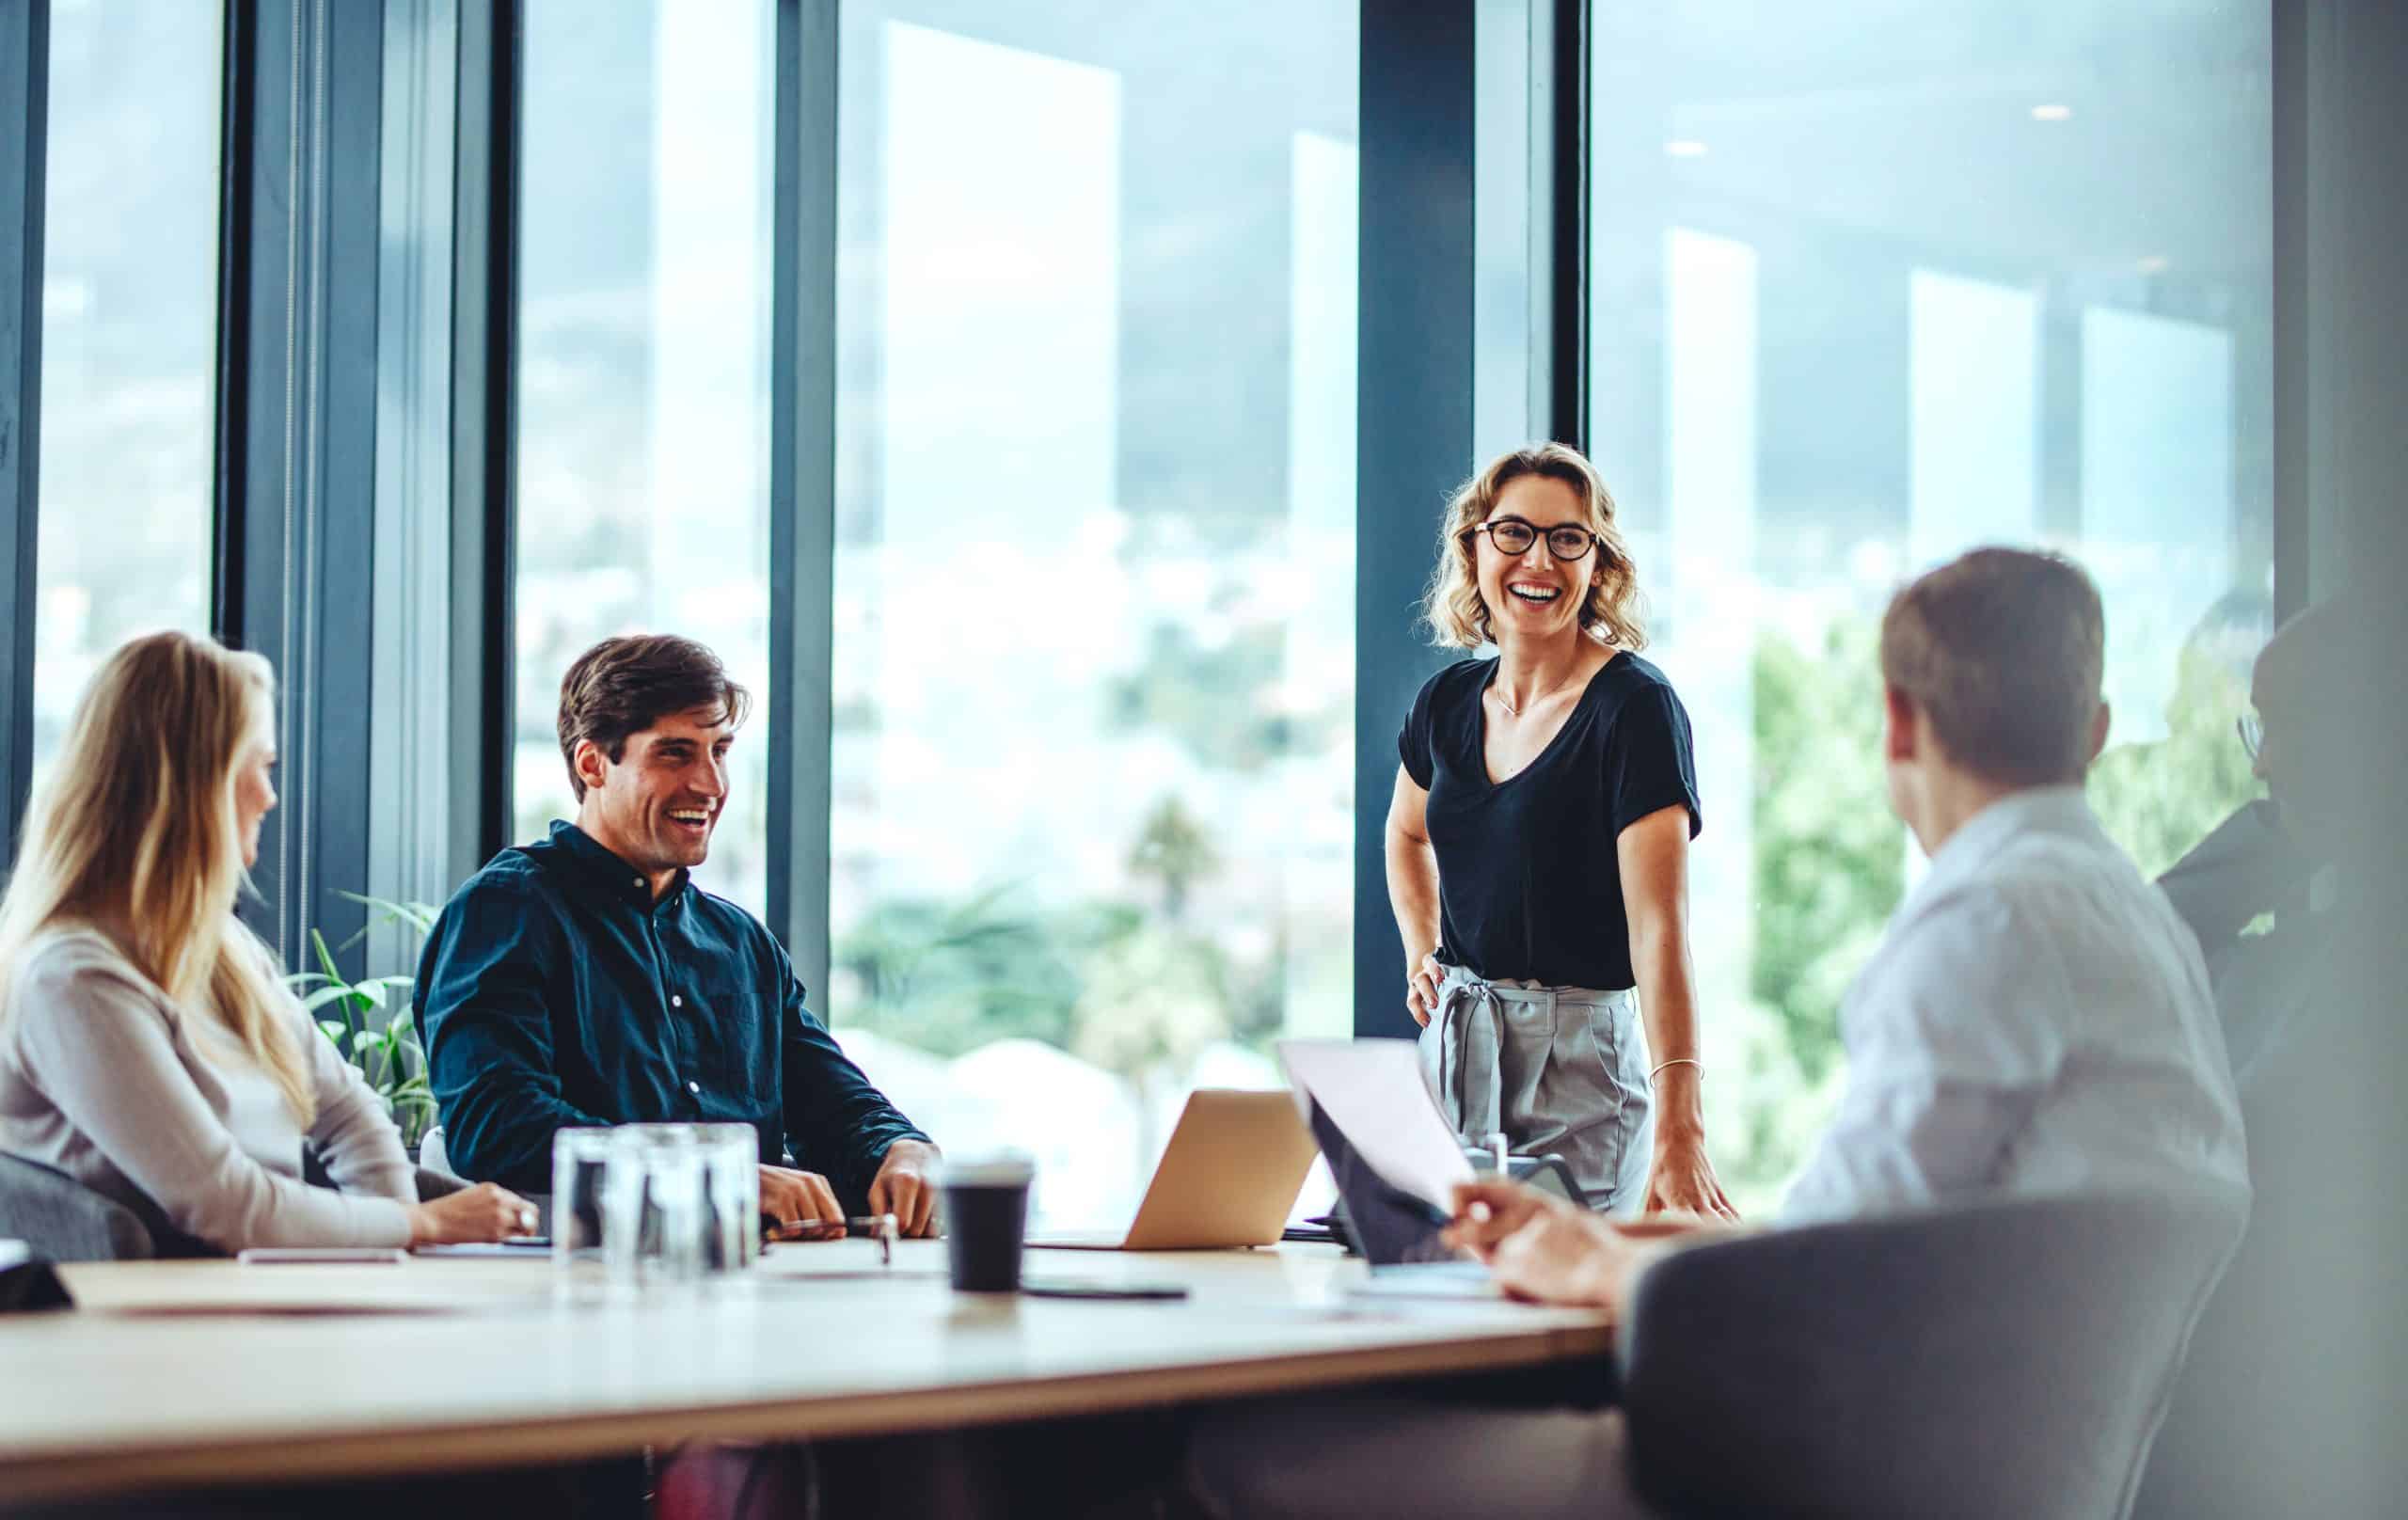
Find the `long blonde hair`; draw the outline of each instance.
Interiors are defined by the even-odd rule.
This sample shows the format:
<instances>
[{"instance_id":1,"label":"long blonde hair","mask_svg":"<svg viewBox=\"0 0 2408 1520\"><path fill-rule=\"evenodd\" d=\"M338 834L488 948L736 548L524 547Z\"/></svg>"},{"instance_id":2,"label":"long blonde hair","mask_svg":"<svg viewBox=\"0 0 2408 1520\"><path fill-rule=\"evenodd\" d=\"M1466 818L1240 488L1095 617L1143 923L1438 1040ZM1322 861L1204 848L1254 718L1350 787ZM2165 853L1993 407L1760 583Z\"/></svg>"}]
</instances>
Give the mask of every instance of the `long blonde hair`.
<instances>
[{"instance_id":1,"label":"long blonde hair","mask_svg":"<svg viewBox=\"0 0 2408 1520\"><path fill-rule=\"evenodd\" d=\"M1586 528L1595 535L1598 577L1588 588L1579 611L1581 628L1592 638L1635 652L1645 647L1644 613L1632 556L1616 520L1615 501L1592 464L1580 452L1561 443L1548 442L1514 450L1498 457L1457 490L1442 516L1437 562L1423 598L1423 617L1439 645L1472 649L1490 641L1490 612L1481 594L1471 530L1490 516L1505 485L1523 477L1552 479L1570 487L1582 505Z\"/></svg>"},{"instance_id":2,"label":"long blonde hair","mask_svg":"<svg viewBox=\"0 0 2408 1520\"><path fill-rule=\"evenodd\" d=\"M246 881L235 798L241 766L271 720L275 677L265 658L230 650L205 637L166 631L131 640L108 657L77 704L62 751L30 801L15 869L0 900L0 1021L10 1016L4 997L26 945L47 927L78 920L106 926L127 958L180 1007L216 1017L270 1076L305 1129L314 1117L313 1093L272 952L233 915L237 895Z\"/></svg>"}]
</instances>

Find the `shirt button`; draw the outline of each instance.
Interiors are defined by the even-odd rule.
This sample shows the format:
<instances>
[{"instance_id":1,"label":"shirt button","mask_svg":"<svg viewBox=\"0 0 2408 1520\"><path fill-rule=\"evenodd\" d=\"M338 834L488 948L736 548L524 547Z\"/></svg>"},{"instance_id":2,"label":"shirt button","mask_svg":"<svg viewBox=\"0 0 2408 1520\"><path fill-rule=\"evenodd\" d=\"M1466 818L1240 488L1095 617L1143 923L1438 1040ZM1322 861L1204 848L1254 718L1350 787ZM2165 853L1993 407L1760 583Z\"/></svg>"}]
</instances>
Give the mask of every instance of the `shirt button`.
<instances>
[{"instance_id":1,"label":"shirt button","mask_svg":"<svg viewBox=\"0 0 2408 1520\"><path fill-rule=\"evenodd\" d=\"M632 884L640 888L644 885L644 879L640 875L631 879Z\"/></svg>"},{"instance_id":2,"label":"shirt button","mask_svg":"<svg viewBox=\"0 0 2408 1520\"><path fill-rule=\"evenodd\" d=\"M689 1082L689 1092L697 1096L702 1092L698 1083Z\"/></svg>"},{"instance_id":3,"label":"shirt button","mask_svg":"<svg viewBox=\"0 0 2408 1520\"><path fill-rule=\"evenodd\" d=\"M682 1007L682 996L673 994L670 1000L670 1005L673 1008L678 1007Z\"/></svg>"}]
</instances>

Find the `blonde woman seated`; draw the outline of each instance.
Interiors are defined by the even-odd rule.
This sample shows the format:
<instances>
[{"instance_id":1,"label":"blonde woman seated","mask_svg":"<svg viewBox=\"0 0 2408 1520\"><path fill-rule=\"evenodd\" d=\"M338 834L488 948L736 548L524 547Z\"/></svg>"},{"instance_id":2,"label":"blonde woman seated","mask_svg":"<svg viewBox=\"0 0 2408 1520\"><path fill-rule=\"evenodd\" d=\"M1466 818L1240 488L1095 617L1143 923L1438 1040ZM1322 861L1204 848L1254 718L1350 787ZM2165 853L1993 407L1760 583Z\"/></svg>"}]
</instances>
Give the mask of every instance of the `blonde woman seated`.
<instances>
[{"instance_id":1,"label":"blonde woman seated","mask_svg":"<svg viewBox=\"0 0 2408 1520\"><path fill-rule=\"evenodd\" d=\"M273 676L265 659L191 636L166 632L129 641L107 659L80 703L55 768L33 797L15 869L0 900L0 1149L62 1170L92 1189L221 1251L265 1245L401 1245L492 1241L533 1229L537 1214L524 1200L489 1183L423 1203L395 1126L356 1070L341 1060L281 982L273 953L233 915L274 793ZM318 1148L340 1192L301 1179L303 1138Z\"/></svg>"}]
</instances>

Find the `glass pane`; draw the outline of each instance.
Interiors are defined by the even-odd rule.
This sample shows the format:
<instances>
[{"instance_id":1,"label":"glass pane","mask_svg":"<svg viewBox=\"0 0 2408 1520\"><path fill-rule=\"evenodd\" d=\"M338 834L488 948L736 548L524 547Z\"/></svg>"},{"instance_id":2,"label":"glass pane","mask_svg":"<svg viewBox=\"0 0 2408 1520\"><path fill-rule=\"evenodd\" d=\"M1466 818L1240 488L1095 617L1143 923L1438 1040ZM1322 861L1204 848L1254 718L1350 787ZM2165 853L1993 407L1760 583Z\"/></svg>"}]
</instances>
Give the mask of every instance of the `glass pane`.
<instances>
[{"instance_id":1,"label":"glass pane","mask_svg":"<svg viewBox=\"0 0 2408 1520\"><path fill-rule=\"evenodd\" d=\"M210 609L217 260L221 14L216 5L158 6L133 0L63 0L52 7L43 267L37 631L33 693L36 769L43 769L96 663L127 637L163 627L205 631Z\"/></svg>"},{"instance_id":2,"label":"glass pane","mask_svg":"<svg viewBox=\"0 0 2408 1520\"><path fill-rule=\"evenodd\" d=\"M2178 0L2139 12L2069 0L1908 8L1855 0L1830 7L1594 7L1593 443L1624 511L1656 612L1657 658L1691 707L1707 825L1695 859L1693 926L1713 1085L1708 1127L1736 1201L1767 1207L1837 1095L1839 997L1918 866L1883 788L1873 630L1903 578L1983 542L2036 543L2066 548L2091 568L2106 598L2115 737L2089 784L2093 805L2146 872L2160 872L2253 790L2232 725L2272 610L2270 21L2268 6Z\"/></svg>"},{"instance_id":3,"label":"glass pane","mask_svg":"<svg viewBox=\"0 0 2408 1520\"><path fill-rule=\"evenodd\" d=\"M773 7L765 0L530 0L526 11L517 457L516 698L513 775L515 837L531 840L576 809L556 736L559 682L573 658L602 637L638 631L676 633L709 644L757 703L733 754L732 790L699 881L756 911L764 910L767 854L768 445Z\"/></svg>"},{"instance_id":4,"label":"glass pane","mask_svg":"<svg viewBox=\"0 0 2408 1520\"><path fill-rule=\"evenodd\" d=\"M832 840L833 1014L840 1037L901 1105L957 1149L1008 1141L1037 1155L1038 1213L1054 1224L1124 1224L1188 1087L1277 1085L1268 1042L1283 1032L1345 1033L1351 1026L1357 11L1330 3L994 6L939 0L846 6L839 139L842 258Z\"/></svg>"}]
</instances>

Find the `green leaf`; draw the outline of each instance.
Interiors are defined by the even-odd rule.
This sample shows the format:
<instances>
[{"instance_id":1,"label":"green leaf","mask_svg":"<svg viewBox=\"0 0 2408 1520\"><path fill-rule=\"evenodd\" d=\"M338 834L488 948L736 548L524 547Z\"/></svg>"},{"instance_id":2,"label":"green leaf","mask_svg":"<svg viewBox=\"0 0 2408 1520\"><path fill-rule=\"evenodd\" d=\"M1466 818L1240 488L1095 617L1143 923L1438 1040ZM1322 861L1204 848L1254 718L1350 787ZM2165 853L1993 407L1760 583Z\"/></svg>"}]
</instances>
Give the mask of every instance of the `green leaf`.
<instances>
[{"instance_id":1,"label":"green leaf","mask_svg":"<svg viewBox=\"0 0 2408 1520\"><path fill-rule=\"evenodd\" d=\"M388 923L399 923L406 926L421 938L431 931L440 910L423 903L398 901L338 890L335 895L374 910L378 916L343 943L345 949L367 934L372 927Z\"/></svg>"},{"instance_id":2,"label":"green leaf","mask_svg":"<svg viewBox=\"0 0 2408 1520\"><path fill-rule=\"evenodd\" d=\"M326 1037L341 1049L344 1038L348 1032L347 1028L341 1021L333 1020L318 1020L318 1026Z\"/></svg>"},{"instance_id":3,"label":"green leaf","mask_svg":"<svg viewBox=\"0 0 2408 1520\"><path fill-rule=\"evenodd\" d=\"M302 1000L305 1010L313 1010L349 995L351 990L345 985L338 984L321 988ZM339 1022L336 1027L348 1029L350 1025Z\"/></svg>"},{"instance_id":4,"label":"green leaf","mask_svg":"<svg viewBox=\"0 0 2408 1520\"><path fill-rule=\"evenodd\" d=\"M310 933L310 940L324 972L330 981L340 982L343 980L321 932L313 927Z\"/></svg>"}]
</instances>

